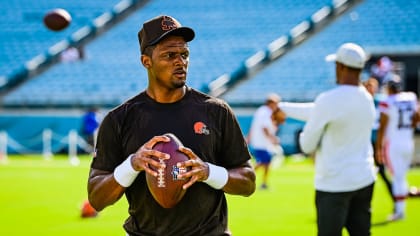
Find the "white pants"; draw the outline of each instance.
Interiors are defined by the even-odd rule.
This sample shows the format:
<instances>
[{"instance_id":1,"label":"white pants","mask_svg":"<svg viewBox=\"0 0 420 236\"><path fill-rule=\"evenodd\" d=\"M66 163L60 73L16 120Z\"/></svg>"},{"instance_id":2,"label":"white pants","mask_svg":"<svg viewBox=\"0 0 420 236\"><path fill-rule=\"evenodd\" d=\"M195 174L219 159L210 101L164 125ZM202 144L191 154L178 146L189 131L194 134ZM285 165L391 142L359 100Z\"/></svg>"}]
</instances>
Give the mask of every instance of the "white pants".
<instances>
[{"instance_id":1,"label":"white pants","mask_svg":"<svg viewBox=\"0 0 420 236\"><path fill-rule=\"evenodd\" d=\"M412 161L414 153L414 141L403 142L402 143L400 139L399 142L390 142L388 148L389 159L390 169L393 175L392 187L393 191L394 197L405 197L408 193L408 185L406 177L407 173L410 168L410 165Z\"/></svg>"}]
</instances>

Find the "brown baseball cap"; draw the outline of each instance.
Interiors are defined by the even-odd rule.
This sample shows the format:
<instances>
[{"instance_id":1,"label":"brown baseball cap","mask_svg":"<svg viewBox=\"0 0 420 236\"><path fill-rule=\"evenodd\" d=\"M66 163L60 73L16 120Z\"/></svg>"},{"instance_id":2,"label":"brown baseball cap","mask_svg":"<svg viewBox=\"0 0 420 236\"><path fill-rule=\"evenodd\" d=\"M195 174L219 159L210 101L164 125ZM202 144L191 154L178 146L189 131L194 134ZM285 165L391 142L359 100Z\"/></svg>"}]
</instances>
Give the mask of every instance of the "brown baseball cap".
<instances>
[{"instance_id":1,"label":"brown baseball cap","mask_svg":"<svg viewBox=\"0 0 420 236\"><path fill-rule=\"evenodd\" d=\"M144 23L142 28L138 33L138 37L141 50L143 54L146 47L154 45L158 43L167 36L172 35L181 36L188 42L194 39L195 35L194 31L188 27L184 27L174 18L170 16L165 15L161 15L149 20Z\"/></svg>"}]
</instances>

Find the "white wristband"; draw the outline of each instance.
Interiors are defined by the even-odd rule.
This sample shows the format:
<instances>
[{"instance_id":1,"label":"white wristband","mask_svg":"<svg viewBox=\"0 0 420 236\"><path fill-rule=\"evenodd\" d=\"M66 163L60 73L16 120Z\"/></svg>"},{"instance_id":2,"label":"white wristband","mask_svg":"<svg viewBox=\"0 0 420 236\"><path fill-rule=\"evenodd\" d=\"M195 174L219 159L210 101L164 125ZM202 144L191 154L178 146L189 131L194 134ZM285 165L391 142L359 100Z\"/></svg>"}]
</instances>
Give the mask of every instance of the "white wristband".
<instances>
[{"instance_id":1,"label":"white wristband","mask_svg":"<svg viewBox=\"0 0 420 236\"><path fill-rule=\"evenodd\" d=\"M125 187L129 187L134 181L140 172L135 170L134 169L131 164L131 159L134 154L132 154L114 170L114 177L117 183L118 182L121 186Z\"/></svg>"},{"instance_id":2,"label":"white wristband","mask_svg":"<svg viewBox=\"0 0 420 236\"><path fill-rule=\"evenodd\" d=\"M217 166L213 164L207 162L207 163L209 167L209 174L208 178L204 181L203 182L216 189L221 189L225 186L228 181L228 170L223 167Z\"/></svg>"}]
</instances>

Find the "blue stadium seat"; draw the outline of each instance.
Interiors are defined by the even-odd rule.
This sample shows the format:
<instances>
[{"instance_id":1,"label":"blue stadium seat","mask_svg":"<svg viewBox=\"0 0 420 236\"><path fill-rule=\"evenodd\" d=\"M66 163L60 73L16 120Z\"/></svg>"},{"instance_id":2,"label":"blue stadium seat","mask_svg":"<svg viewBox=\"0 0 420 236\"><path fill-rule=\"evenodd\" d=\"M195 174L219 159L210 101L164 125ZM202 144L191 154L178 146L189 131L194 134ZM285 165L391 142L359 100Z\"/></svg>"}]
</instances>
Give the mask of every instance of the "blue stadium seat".
<instances>
[{"instance_id":1,"label":"blue stadium seat","mask_svg":"<svg viewBox=\"0 0 420 236\"><path fill-rule=\"evenodd\" d=\"M183 23L195 29L197 38L190 43L191 55L188 85L199 89L221 75L235 71L249 57L259 50L264 50L269 43L285 34L298 23L307 18L317 10L330 2L326 0L284 1L279 2L273 0L257 1L245 0L238 2L215 1L209 2L188 0L183 2L182 6L175 2L155 1L150 2L121 23L86 46L86 59L80 63L59 64L2 98L4 104L18 103L25 96L21 96L40 89L46 98L34 97L24 102L38 104L48 100L47 105L81 103L76 101L83 97L83 104L95 103L100 104L118 103L134 95L146 87L147 81L146 75L140 65L138 44L136 34L144 21L156 15L156 12L173 15ZM363 2L312 38L248 80L244 81L222 97L230 103L260 103L268 91L279 92L285 100L310 100L323 91L334 86L334 68L328 63L324 62L324 56L334 51L342 42L351 41L359 43L367 48L388 47L408 51L419 44L420 3L413 0L398 1L394 0L372 0ZM8 2L0 3L5 11L4 20L0 24L0 34L9 37L2 37L0 59L8 63L1 63L6 73L19 66L30 57L43 52L54 43L67 36L77 28L87 24L95 17L108 10L119 1L105 1L98 5L83 1L41 1L31 5L32 1ZM74 15L75 23L67 30L57 33L46 30L40 22L43 12L58 5L63 6ZM11 22L17 18L21 27L13 27ZM99 92L97 98L91 95Z\"/></svg>"},{"instance_id":2,"label":"blue stadium seat","mask_svg":"<svg viewBox=\"0 0 420 236\"><path fill-rule=\"evenodd\" d=\"M47 49L59 41L65 38L77 29L87 24L101 13L109 9L119 1L115 0L104 0L100 2L76 0L72 1L62 0L42 0L38 1L24 0L16 1L0 1L0 8L3 12L0 16L0 76L6 77L21 67L25 62L30 60L36 56L47 51ZM54 32L47 29L43 24L43 17L46 12L55 8L63 8L69 11L72 16L72 21L68 28L59 32Z\"/></svg>"},{"instance_id":3,"label":"blue stadium seat","mask_svg":"<svg viewBox=\"0 0 420 236\"><path fill-rule=\"evenodd\" d=\"M334 65L323 61L326 55L334 52L342 43L352 41L360 44L370 53L378 53L375 49L397 52L420 52L420 13L420 2L413 0L369 0L361 3L339 18L332 24L287 54L279 60L273 63L256 75L251 80L243 82L222 96L226 100L231 103L261 103L268 92L278 92L284 100L295 101L311 101L321 92L333 87L335 83ZM243 96L243 91L252 91L252 96ZM271 86L265 86L268 82Z\"/></svg>"},{"instance_id":4,"label":"blue stadium seat","mask_svg":"<svg viewBox=\"0 0 420 236\"><path fill-rule=\"evenodd\" d=\"M280 2L273 0L258 1L246 0L238 2L228 2L220 0L208 2L188 0L181 5L173 1L151 1L124 21L86 46L86 58L82 63L60 64L33 79L34 83L29 83L17 89L6 96L3 101L6 105L12 100L18 101L20 94L39 89L47 92L48 99L34 97L32 102L38 104L42 101L48 100L49 105L71 104L75 103L80 97L84 97L84 103L88 104L92 98L91 93L101 93L105 104L111 101L118 103L134 95L146 87L146 75L140 64L138 44L136 35L141 26L142 22L160 13L172 15L183 23L195 29L196 33L196 39L190 43L191 55L188 83L191 87L199 89L222 74L231 72L241 65L244 60L287 31L297 23L328 2L327 0L284 1ZM60 93L48 90L62 85L70 89L61 89ZM83 88L91 88L94 83L97 87L95 91ZM45 50L49 46L47 42L40 48ZM87 3L79 3L78 5L88 8ZM37 36L48 38L48 32L43 32L43 36ZM78 14L77 9L72 9L73 14ZM92 103L101 102L96 99ZM69 96L62 95L68 92Z\"/></svg>"}]
</instances>

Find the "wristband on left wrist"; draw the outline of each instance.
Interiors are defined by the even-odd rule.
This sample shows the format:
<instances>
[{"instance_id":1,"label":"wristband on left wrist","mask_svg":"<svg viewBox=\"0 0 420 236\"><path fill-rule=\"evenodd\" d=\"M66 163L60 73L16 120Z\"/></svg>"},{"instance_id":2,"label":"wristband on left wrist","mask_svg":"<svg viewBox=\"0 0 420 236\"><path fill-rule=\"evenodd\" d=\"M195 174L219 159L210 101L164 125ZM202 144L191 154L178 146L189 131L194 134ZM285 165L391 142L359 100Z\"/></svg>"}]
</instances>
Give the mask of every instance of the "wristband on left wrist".
<instances>
[{"instance_id":1,"label":"wristband on left wrist","mask_svg":"<svg viewBox=\"0 0 420 236\"><path fill-rule=\"evenodd\" d=\"M229 176L226 168L215 165L207 162L207 163L209 167L209 174L208 178L204 181L203 182L216 189L221 189L225 186L228 181Z\"/></svg>"}]
</instances>

